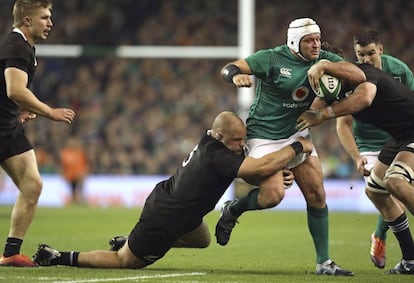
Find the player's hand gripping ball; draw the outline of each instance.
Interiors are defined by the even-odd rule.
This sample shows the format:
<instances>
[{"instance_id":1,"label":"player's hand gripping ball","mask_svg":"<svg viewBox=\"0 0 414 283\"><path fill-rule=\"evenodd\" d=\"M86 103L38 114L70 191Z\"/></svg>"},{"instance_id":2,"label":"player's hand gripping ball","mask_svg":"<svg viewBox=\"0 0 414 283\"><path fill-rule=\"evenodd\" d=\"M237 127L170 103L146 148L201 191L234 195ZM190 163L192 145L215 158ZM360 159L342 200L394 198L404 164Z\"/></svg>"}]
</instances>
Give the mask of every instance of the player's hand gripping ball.
<instances>
[{"instance_id":1,"label":"player's hand gripping ball","mask_svg":"<svg viewBox=\"0 0 414 283\"><path fill-rule=\"evenodd\" d=\"M320 78L319 83L319 87L318 89L312 88L315 94L319 97L325 100L330 101L335 100L339 94L341 90L341 81L337 78L328 74L325 74Z\"/></svg>"}]
</instances>

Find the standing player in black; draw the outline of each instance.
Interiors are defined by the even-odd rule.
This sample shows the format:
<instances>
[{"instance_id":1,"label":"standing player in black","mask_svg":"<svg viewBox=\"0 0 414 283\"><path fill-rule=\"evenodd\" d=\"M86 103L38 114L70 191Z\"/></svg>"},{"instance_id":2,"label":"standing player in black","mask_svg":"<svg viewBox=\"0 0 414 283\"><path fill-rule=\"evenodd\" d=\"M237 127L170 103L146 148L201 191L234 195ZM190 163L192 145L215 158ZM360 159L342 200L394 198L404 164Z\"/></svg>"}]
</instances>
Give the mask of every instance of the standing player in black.
<instances>
[{"instance_id":1,"label":"standing player in black","mask_svg":"<svg viewBox=\"0 0 414 283\"><path fill-rule=\"evenodd\" d=\"M257 159L244 156L246 128L242 120L235 114L231 112L222 112L215 119L211 129L204 134L199 143L182 163L173 176L166 180L158 183L147 199L139 221L132 230L128 237L127 242L117 251L65 252L60 252L46 245L40 245L34 257L34 261L41 265L64 265L84 267L117 268L142 268L153 263L162 257L173 247L206 248L210 243L210 233L207 225L202 218L213 209L225 191L236 177L240 177L253 184L259 185L264 179L278 173L286 164L298 154L311 152L313 147L312 143L301 138L286 147Z\"/></svg>"},{"instance_id":2,"label":"standing player in black","mask_svg":"<svg viewBox=\"0 0 414 283\"><path fill-rule=\"evenodd\" d=\"M42 188L42 182L37 165L37 161L33 147L25 135L22 123L28 120L33 119L38 115L46 117L52 120L71 123L75 114L71 109L52 108L37 99L35 95L29 88L32 82L37 64L34 47L36 41L46 39L53 25L51 19L51 11L52 5L50 0L16 0L13 7L14 29L0 45L0 164L4 170L11 178L19 190L18 196L11 214L10 227L4 251L0 259L0 266L37 267L29 258L20 253L22 242L35 214L37 204Z\"/></svg>"},{"instance_id":3,"label":"standing player in black","mask_svg":"<svg viewBox=\"0 0 414 283\"><path fill-rule=\"evenodd\" d=\"M390 134L391 138L382 149L367 181L366 193L379 211L398 240L402 253L402 260L393 268L386 273L391 274L414 274L414 245L406 214L394 198L402 202L413 216L414 214L414 97L411 90L403 84L370 64L355 64L340 65L330 62L322 62L315 65L307 72L311 84L315 85L323 73L329 73L342 79L342 83L349 83L352 93L338 102L317 111L306 111L298 119L297 128L301 130L321 124L325 120L351 114L355 119L373 125L386 131ZM367 79L363 81L353 81L340 75L337 68L345 68L353 72L363 72Z\"/></svg>"}]
</instances>

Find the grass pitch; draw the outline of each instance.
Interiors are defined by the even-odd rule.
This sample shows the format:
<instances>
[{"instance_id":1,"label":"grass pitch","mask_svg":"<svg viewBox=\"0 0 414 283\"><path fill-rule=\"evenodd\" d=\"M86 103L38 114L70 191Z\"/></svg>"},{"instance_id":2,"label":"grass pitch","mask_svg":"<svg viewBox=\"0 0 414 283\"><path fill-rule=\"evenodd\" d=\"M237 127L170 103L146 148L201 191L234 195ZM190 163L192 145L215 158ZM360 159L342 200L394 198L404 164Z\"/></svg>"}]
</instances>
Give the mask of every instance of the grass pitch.
<instances>
[{"instance_id":1,"label":"grass pitch","mask_svg":"<svg viewBox=\"0 0 414 283\"><path fill-rule=\"evenodd\" d=\"M220 213L213 212L206 216L206 220L210 228L213 242L208 249L173 249L162 259L145 269L137 270L96 269L65 267L18 268L4 267L0 268L0 282L48 283L127 282L276 282L377 282L414 282L413 275L384 275L382 270L375 268L369 259L370 237L376 223L376 215L365 214L330 212L330 251L332 259L345 268L354 271L355 277L318 276L314 274L315 264L315 254L311 238L308 232L305 212L276 211L246 212L235 229L228 245L223 247L215 243L214 228ZM46 243L60 250L88 251L95 249L108 249L108 240L113 236L127 234L137 221L140 213L140 209L116 208L89 208L85 207L53 208L39 207L33 223L25 239L22 249L22 253L32 256L39 243ZM390 268L400 260L398 243L390 232L387 243L387 265L385 269ZM11 207L0 206L0 239L3 244L7 236ZM413 216L409 219L413 223Z\"/></svg>"}]
</instances>

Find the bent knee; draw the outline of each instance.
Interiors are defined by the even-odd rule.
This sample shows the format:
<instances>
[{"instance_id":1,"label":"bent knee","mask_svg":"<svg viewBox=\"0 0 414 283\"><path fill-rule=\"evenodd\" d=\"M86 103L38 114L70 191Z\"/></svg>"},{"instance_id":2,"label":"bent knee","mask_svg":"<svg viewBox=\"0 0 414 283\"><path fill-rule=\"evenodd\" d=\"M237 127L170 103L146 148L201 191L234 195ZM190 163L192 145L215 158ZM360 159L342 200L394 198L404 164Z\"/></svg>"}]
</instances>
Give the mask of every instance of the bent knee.
<instances>
[{"instance_id":1,"label":"bent knee","mask_svg":"<svg viewBox=\"0 0 414 283\"><path fill-rule=\"evenodd\" d=\"M210 234L203 234L195 240L192 240L189 244L188 242L188 247L197 248L206 248L210 245L211 241L211 237Z\"/></svg>"},{"instance_id":2,"label":"bent knee","mask_svg":"<svg viewBox=\"0 0 414 283\"><path fill-rule=\"evenodd\" d=\"M42 191L42 187L41 183L39 184L38 184L31 189L29 193L30 195L30 199L31 199L37 203L37 202L40 197Z\"/></svg>"},{"instance_id":3,"label":"bent knee","mask_svg":"<svg viewBox=\"0 0 414 283\"><path fill-rule=\"evenodd\" d=\"M401 161L394 161L387 170L385 174L384 181L386 188L392 193L399 191L399 189L407 184L412 184L414 179L414 170L407 164Z\"/></svg>"},{"instance_id":4,"label":"bent knee","mask_svg":"<svg viewBox=\"0 0 414 283\"><path fill-rule=\"evenodd\" d=\"M42 189L41 186L30 186L32 187L27 187L23 189L20 189L20 192L19 197L26 205L31 206L37 206L41 193Z\"/></svg>"},{"instance_id":5,"label":"bent knee","mask_svg":"<svg viewBox=\"0 0 414 283\"><path fill-rule=\"evenodd\" d=\"M303 187L302 192L306 201L309 206L314 207L324 207L326 204L326 194L323 185L322 186L316 187L310 187L304 188Z\"/></svg>"},{"instance_id":6,"label":"bent knee","mask_svg":"<svg viewBox=\"0 0 414 283\"><path fill-rule=\"evenodd\" d=\"M258 203L261 208L269 208L277 206L283 199L284 197L284 189L283 191L279 190L274 190L276 191L266 192L264 193L260 192L258 196Z\"/></svg>"},{"instance_id":7,"label":"bent knee","mask_svg":"<svg viewBox=\"0 0 414 283\"><path fill-rule=\"evenodd\" d=\"M42 191L43 185L43 183L41 179L37 179L39 180L34 181L33 185L32 192L35 196L39 197Z\"/></svg>"},{"instance_id":8,"label":"bent knee","mask_svg":"<svg viewBox=\"0 0 414 283\"><path fill-rule=\"evenodd\" d=\"M185 240L181 240L181 247L196 248L206 248L210 245L211 241L211 237L210 234L205 234L207 233L202 234L200 233L196 236L198 237L193 237L190 239Z\"/></svg>"},{"instance_id":9,"label":"bent knee","mask_svg":"<svg viewBox=\"0 0 414 283\"><path fill-rule=\"evenodd\" d=\"M152 262L148 262L140 259L133 254L128 245L129 244L125 244L116 254L118 263L120 268L135 269L139 269L149 265L153 263L162 257L157 258Z\"/></svg>"},{"instance_id":10,"label":"bent knee","mask_svg":"<svg viewBox=\"0 0 414 283\"><path fill-rule=\"evenodd\" d=\"M42 181L39 176L39 178L33 178L25 180L23 183L18 185L18 187L22 195L29 199L37 200L40 196L42 191L43 183Z\"/></svg>"},{"instance_id":11,"label":"bent knee","mask_svg":"<svg viewBox=\"0 0 414 283\"><path fill-rule=\"evenodd\" d=\"M201 241L198 244L197 248L205 248L209 247L211 243L211 239L205 239Z\"/></svg>"},{"instance_id":12,"label":"bent knee","mask_svg":"<svg viewBox=\"0 0 414 283\"><path fill-rule=\"evenodd\" d=\"M397 178L385 178L384 181L385 186L389 193L396 194L405 183L407 183L408 182Z\"/></svg>"},{"instance_id":13,"label":"bent knee","mask_svg":"<svg viewBox=\"0 0 414 283\"><path fill-rule=\"evenodd\" d=\"M374 192L367 188L365 188L365 193L367 197L371 200L375 197L376 194Z\"/></svg>"},{"instance_id":14,"label":"bent knee","mask_svg":"<svg viewBox=\"0 0 414 283\"><path fill-rule=\"evenodd\" d=\"M199 248L206 248L210 246L211 242L211 237L209 233L203 237L202 238L200 242Z\"/></svg>"}]
</instances>

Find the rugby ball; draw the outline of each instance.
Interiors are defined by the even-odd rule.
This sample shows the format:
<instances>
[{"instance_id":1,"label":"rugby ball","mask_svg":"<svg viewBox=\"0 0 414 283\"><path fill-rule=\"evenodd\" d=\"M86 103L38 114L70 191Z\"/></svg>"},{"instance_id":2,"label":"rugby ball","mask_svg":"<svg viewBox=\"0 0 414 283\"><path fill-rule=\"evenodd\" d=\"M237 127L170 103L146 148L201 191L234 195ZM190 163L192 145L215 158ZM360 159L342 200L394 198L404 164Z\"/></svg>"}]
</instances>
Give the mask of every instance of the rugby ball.
<instances>
[{"instance_id":1,"label":"rugby ball","mask_svg":"<svg viewBox=\"0 0 414 283\"><path fill-rule=\"evenodd\" d=\"M328 74L324 74L320 79L319 81L319 85L320 85L318 89L312 88L315 94L319 97L325 100L335 100L339 94L341 90L341 81L337 78Z\"/></svg>"}]
</instances>

